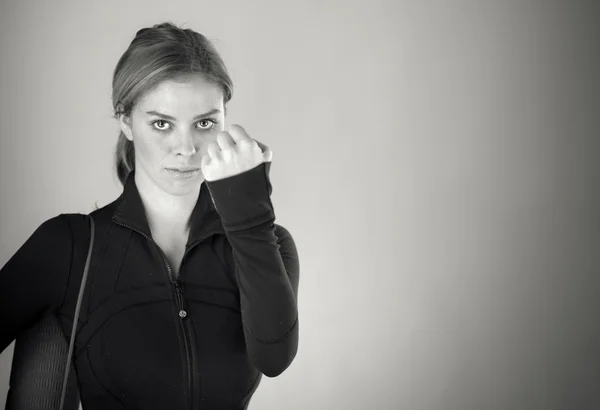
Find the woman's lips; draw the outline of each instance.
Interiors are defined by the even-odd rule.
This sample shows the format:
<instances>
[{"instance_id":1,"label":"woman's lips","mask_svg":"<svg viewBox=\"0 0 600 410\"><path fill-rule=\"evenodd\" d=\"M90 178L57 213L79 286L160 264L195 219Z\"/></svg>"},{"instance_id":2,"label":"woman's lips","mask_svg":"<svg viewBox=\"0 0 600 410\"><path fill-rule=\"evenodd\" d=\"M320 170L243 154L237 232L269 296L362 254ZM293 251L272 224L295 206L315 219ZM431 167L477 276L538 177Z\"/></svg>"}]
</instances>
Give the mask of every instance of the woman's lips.
<instances>
[{"instance_id":1,"label":"woman's lips","mask_svg":"<svg viewBox=\"0 0 600 410\"><path fill-rule=\"evenodd\" d=\"M183 178L191 178L195 176L199 173L200 169L201 168L197 168L185 167L183 168L165 168L171 175L176 177Z\"/></svg>"}]
</instances>

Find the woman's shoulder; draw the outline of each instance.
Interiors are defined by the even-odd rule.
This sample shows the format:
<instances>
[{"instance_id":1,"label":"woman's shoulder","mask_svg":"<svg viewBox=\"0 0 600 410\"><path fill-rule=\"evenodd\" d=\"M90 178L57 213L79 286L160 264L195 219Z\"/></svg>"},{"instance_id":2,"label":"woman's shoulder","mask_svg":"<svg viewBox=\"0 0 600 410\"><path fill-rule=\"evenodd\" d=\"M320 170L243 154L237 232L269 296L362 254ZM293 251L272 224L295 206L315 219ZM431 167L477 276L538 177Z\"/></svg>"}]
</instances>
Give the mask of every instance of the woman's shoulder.
<instances>
[{"instance_id":1,"label":"woman's shoulder","mask_svg":"<svg viewBox=\"0 0 600 410\"><path fill-rule=\"evenodd\" d=\"M287 241L285 242L290 242L294 243L294 240L292 235L289 230L285 227L277 223L274 223L275 231L275 233L278 239L278 242Z\"/></svg>"},{"instance_id":2,"label":"woman's shoulder","mask_svg":"<svg viewBox=\"0 0 600 410\"><path fill-rule=\"evenodd\" d=\"M32 238L38 238L41 240L46 239L50 241L56 241L71 239L69 218L64 214L60 214L48 218L42 221L32 234Z\"/></svg>"},{"instance_id":3,"label":"woman's shoulder","mask_svg":"<svg viewBox=\"0 0 600 410\"><path fill-rule=\"evenodd\" d=\"M116 200L101 207L97 207L88 214L84 213L62 213L52 217L43 222L41 226L48 230L61 231L65 232L69 229L72 234L82 229L89 232L90 222L92 218L96 225L107 221L111 221L114 212L118 203L119 197Z\"/></svg>"},{"instance_id":4,"label":"woman's shoulder","mask_svg":"<svg viewBox=\"0 0 600 410\"><path fill-rule=\"evenodd\" d=\"M90 237L91 222L92 218L96 228L110 225L112 220L112 216L119 202L119 198L101 207L97 207L88 214L75 212L70 213L66 212L49 217L40 224L33 235L45 241L52 240L54 245L62 246L66 243L67 245L82 243L87 243Z\"/></svg>"},{"instance_id":5,"label":"woman's shoulder","mask_svg":"<svg viewBox=\"0 0 600 410\"><path fill-rule=\"evenodd\" d=\"M58 239L62 237L66 238L71 236L73 227L81 225L85 222L87 224L88 215L79 213L62 213L48 218L39 225L35 233L43 235L49 235Z\"/></svg>"},{"instance_id":6,"label":"woman's shoulder","mask_svg":"<svg viewBox=\"0 0 600 410\"><path fill-rule=\"evenodd\" d=\"M31 235L28 241L29 242L38 246L28 248L41 248L40 251L47 253L59 252L63 254L68 251L72 251L74 242L81 240L89 236L90 231L89 224L89 215L78 213L62 213L43 220Z\"/></svg>"},{"instance_id":7,"label":"woman's shoulder","mask_svg":"<svg viewBox=\"0 0 600 410\"><path fill-rule=\"evenodd\" d=\"M53 305L58 302L71 269L75 249L78 247L74 231L83 226L86 216L82 214L59 214L43 220L0 270L0 287L6 286L6 290L13 289L20 294L31 288L42 302ZM47 294L43 298L40 293Z\"/></svg>"}]
</instances>

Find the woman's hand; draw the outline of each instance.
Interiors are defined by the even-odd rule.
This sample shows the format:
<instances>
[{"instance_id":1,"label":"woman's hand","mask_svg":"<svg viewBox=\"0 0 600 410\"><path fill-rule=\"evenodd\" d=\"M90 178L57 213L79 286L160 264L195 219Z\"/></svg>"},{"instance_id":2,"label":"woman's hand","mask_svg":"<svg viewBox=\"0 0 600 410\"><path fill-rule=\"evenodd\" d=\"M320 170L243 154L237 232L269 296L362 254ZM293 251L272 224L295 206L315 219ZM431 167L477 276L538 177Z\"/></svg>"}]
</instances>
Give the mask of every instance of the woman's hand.
<instances>
[{"instance_id":1,"label":"woman's hand","mask_svg":"<svg viewBox=\"0 0 600 410\"><path fill-rule=\"evenodd\" d=\"M206 181L214 181L237 175L254 168L264 162L270 162L273 154L271 149L265 145L250 137L248 134L240 125L232 124L229 131L220 131L215 142L210 143L207 149L207 154L201 159L201 170Z\"/></svg>"}]
</instances>

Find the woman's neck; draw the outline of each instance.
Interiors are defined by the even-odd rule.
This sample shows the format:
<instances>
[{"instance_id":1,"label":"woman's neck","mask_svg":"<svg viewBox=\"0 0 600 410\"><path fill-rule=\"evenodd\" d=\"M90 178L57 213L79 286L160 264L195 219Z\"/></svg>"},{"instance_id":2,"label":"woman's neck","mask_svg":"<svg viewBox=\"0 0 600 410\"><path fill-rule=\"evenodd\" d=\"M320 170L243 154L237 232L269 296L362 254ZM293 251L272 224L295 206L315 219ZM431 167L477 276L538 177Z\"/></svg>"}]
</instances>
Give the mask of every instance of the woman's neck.
<instances>
[{"instance_id":1,"label":"woman's neck","mask_svg":"<svg viewBox=\"0 0 600 410\"><path fill-rule=\"evenodd\" d=\"M190 218L197 201L200 189L200 185L189 194L181 195L173 195L166 192L158 186L147 176L142 173L135 172L135 183L144 206L149 225L152 231L171 231L177 233L188 233L190 225Z\"/></svg>"}]
</instances>

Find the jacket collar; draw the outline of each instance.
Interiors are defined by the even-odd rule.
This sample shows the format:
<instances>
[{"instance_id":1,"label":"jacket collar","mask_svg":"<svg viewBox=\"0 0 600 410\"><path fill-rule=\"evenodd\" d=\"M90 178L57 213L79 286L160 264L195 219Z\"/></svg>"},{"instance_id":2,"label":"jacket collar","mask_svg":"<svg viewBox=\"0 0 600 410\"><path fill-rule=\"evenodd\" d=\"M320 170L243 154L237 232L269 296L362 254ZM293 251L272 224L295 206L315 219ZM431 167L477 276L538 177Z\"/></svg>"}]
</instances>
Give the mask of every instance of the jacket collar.
<instances>
[{"instance_id":1,"label":"jacket collar","mask_svg":"<svg viewBox=\"0 0 600 410\"><path fill-rule=\"evenodd\" d=\"M142 201L134 179L135 171L131 171L128 176L122 193L117 202L118 204L112 218L114 222L120 224L137 231L148 237L152 237L151 232ZM191 228L186 246L189 246L210 236L216 233L224 233L224 229L219 215L212 200L211 194L205 182L202 182L199 194L198 199L191 215Z\"/></svg>"}]
</instances>

